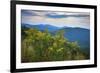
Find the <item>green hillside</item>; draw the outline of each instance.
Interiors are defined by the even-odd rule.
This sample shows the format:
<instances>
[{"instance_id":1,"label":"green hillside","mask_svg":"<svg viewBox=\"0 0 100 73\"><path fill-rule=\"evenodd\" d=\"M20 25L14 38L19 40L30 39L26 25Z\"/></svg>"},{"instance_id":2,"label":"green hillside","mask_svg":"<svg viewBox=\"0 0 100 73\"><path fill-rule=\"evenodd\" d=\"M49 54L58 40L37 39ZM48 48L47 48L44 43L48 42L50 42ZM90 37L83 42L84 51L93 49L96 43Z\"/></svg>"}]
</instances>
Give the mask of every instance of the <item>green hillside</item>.
<instances>
[{"instance_id":1,"label":"green hillside","mask_svg":"<svg viewBox=\"0 0 100 73\"><path fill-rule=\"evenodd\" d=\"M46 28L44 32L37 30L39 29L35 29L29 28L31 29L23 28L22 27L21 40L21 62L38 62L53 61L57 61L72 60L83 60L87 59L87 55L83 52L80 50L80 46L78 45L77 41L73 42L69 42L68 39L64 38L64 32L65 31L61 30L55 33L57 34L54 35L50 34Z\"/></svg>"}]
</instances>

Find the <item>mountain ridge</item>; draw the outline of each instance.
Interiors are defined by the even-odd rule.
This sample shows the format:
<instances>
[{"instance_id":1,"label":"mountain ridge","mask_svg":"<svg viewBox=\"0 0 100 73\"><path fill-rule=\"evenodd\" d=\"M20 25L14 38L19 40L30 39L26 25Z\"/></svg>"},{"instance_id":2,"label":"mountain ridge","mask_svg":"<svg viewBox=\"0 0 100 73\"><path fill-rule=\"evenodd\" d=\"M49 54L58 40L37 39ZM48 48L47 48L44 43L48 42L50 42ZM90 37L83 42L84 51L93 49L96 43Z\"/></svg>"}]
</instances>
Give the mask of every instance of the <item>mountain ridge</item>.
<instances>
[{"instance_id":1,"label":"mountain ridge","mask_svg":"<svg viewBox=\"0 0 100 73\"><path fill-rule=\"evenodd\" d=\"M77 41L83 50L88 50L88 53L90 51L89 46L90 48L90 30L88 29L83 28L79 27L64 27L66 26L62 27L58 27L46 24L45 25L41 24L35 25L26 24L22 24L22 28L24 25L24 27L31 28L36 28L41 31L44 31L45 29L49 29L48 30L51 34L55 34L56 32L60 30L64 30L64 37L66 38L71 42Z\"/></svg>"}]
</instances>

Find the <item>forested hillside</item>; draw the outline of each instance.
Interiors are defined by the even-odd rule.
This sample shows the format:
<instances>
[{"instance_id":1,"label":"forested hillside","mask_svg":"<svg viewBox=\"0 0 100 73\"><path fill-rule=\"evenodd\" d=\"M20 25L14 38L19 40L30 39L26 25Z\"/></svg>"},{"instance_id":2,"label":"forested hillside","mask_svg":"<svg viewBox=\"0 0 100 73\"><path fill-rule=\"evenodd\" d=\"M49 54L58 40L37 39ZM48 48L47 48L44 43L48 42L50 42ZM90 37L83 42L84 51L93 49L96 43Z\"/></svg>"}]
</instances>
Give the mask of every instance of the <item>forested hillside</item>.
<instances>
[{"instance_id":1,"label":"forested hillside","mask_svg":"<svg viewBox=\"0 0 100 73\"><path fill-rule=\"evenodd\" d=\"M55 35L53 35L50 33L49 33L48 29L46 29L43 31L41 31L36 28L29 28L23 27L21 31L21 37L22 35L21 40L21 61L24 62L38 62L53 61L57 61L72 60L81 60L88 59L88 55L82 51L80 46L79 45L77 41L71 42L66 38L64 36L64 31L62 30L56 32Z\"/></svg>"}]
</instances>

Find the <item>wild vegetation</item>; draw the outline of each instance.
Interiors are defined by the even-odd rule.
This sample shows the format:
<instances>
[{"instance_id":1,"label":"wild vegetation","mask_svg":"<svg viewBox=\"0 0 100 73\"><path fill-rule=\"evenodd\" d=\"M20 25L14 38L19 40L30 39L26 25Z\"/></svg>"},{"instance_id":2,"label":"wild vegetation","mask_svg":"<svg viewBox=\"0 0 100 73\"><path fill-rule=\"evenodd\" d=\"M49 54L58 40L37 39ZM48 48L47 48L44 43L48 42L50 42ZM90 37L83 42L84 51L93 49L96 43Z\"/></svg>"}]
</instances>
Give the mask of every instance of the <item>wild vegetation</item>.
<instances>
[{"instance_id":1,"label":"wild vegetation","mask_svg":"<svg viewBox=\"0 0 100 73\"><path fill-rule=\"evenodd\" d=\"M35 29L31 28L30 29L26 28L23 28L21 34L22 38L21 36L21 61L24 62L38 62L53 61L57 61L72 60L83 60L87 58L87 55L83 52L80 50L80 46L79 46L77 41L73 42L71 42L67 39L64 36L64 32L65 31L61 30L55 33L55 35L52 35L51 32L50 34L46 28L45 31L41 31L37 29L33 28Z\"/></svg>"}]
</instances>

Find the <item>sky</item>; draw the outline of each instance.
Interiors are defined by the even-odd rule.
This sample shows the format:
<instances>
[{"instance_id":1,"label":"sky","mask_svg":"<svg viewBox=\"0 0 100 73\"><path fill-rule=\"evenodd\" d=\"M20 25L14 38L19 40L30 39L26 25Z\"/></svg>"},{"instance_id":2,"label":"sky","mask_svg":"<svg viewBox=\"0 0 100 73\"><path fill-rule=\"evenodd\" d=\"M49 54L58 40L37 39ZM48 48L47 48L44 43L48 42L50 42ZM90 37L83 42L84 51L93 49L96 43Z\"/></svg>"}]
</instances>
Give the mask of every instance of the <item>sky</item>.
<instances>
[{"instance_id":1,"label":"sky","mask_svg":"<svg viewBox=\"0 0 100 73\"><path fill-rule=\"evenodd\" d=\"M80 12L63 12L59 11L61 12L57 11L42 11L28 10L21 10L21 23L29 24L36 25L40 24L47 25L47 24L52 25L58 27L76 27L85 28L89 29L90 27L90 14L88 13L82 12L78 13Z\"/></svg>"}]
</instances>

